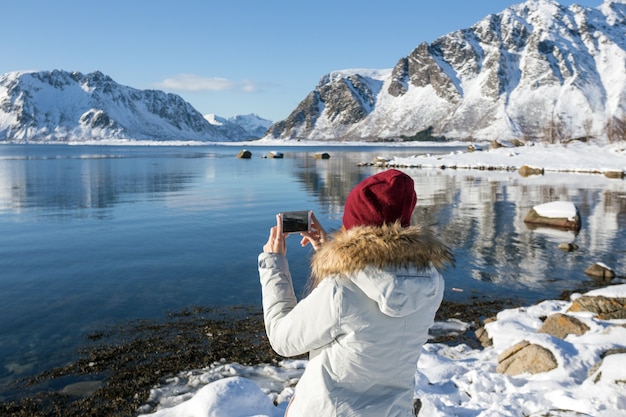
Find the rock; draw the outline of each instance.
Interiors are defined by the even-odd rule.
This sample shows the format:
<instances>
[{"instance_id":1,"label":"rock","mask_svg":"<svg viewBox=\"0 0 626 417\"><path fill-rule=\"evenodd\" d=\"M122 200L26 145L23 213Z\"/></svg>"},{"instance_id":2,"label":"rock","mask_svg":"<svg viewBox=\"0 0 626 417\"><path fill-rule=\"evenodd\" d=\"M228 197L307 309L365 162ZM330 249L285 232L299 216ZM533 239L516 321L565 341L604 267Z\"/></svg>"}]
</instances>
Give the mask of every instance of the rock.
<instances>
[{"instance_id":1,"label":"rock","mask_svg":"<svg viewBox=\"0 0 626 417\"><path fill-rule=\"evenodd\" d=\"M469 144L467 148L467 152L483 151L483 146L479 144Z\"/></svg>"},{"instance_id":2,"label":"rock","mask_svg":"<svg viewBox=\"0 0 626 417\"><path fill-rule=\"evenodd\" d=\"M560 339L564 339L569 334L581 335L585 333L589 330L588 326L573 316L559 313L557 313L549 316L537 332L540 333L546 333L554 336Z\"/></svg>"},{"instance_id":3,"label":"rock","mask_svg":"<svg viewBox=\"0 0 626 417\"><path fill-rule=\"evenodd\" d=\"M624 179L625 175L626 174L622 171L604 171L604 173L605 177L613 179Z\"/></svg>"},{"instance_id":4,"label":"rock","mask_svg":"<svg viewBox=\"0 0 626 417\"><path fill-rule=\"evenodd\" d=\"M518 173L523 177L527 177L533 175L542 175L544 174L544 170L543 168L531 167L527 165L523 165L523 166L519 168Z\"/></svg>"},{"instance_id":5,"label":"rock","mask_svg":"<svg viewBox=\"0 0 626 417\"><path fill-rule=\"evenodd\" d=\"M512 376L528 373L533 374L545 372L555 369L558 365L556 359L551 351L543 347L524 340L513 346L502 353L498 357L498 364L496 372Z\"/></svg>"},{"instance_id":6,"label":"rock","mask_svg":"<svg viewBox=\"0 0 626 417\"><path fill-rule=\"evenodd\" d=\"M389 162L391 160L384 157L378 156L377 156L373 158L372 162L374 166L384 167L385 165L386 167Z\"/></svg>"},{"instance_id":7,"label":"rock","mask_svg":"<svg viewBox=\"0 0 626 417\"><path fill-rule=\"evenodd\" d=\"M558 246L558 248L565 252L571 252L575 251L579 249L578 245L577 245L573 243L560 243Z\"/></svg>"},{"instance_id":8,"label":"rock","mask_svg":"<svg viewBox=\"0 0 626 417\"><path fill-rule=\"evenodd\" d=\"M486 330L484 326L489 323L496 321L498 319L495 317L488 317L483 322L483 326L476 329L475 334L476 337L482 346L485 348L493 345L493 341Z\"/></svg>"},{"instance_id":9,"label":"rock","mask_svg":"<svg viewBox=\"0 0 626 417\"><path fill-rule=\"evenodd\" d=\"M596 314L598 318L603 320L622 319L626 319L626 298L609 298L602 296L582 296L575 299L567 311L576 312L580 312L584 311Z\"/></svg>"},{"instance_id":10,"label":"rock","mask_svg":"<svg viewBox=\"0 0 626 417\"><path fill-rule=\"evenodd\" d=\"M606 380L607 376L605 375L612 373L604 371L607 367L607 363L612 362L617 362L619 368L623 366L621 366L626 360L626 348L617 348L615 349L610 349L599 356L601 357L600 361L590 368L588 374L588 378L592 379L594 383L598 383L601 380ZM608 381L614 383L626 383L626 380L618 380ZM612 355L620 355L617 357L612 357ZM606 357L610 357L609 359L605 361Z\"/></svg>"},{"instance_id":11,"label":"rock","mask_svg":"<svg viewBox=\"0 0 626 417\"><path fill-rule=\"evenodd\" d=\"M282 152L276 151L272 151L270 152L269 153L269 158L278 159L280 159L284 157L284 155Z\"/></svg>"},{"instance_id":12,"label":"rock","mask_svg":"<svg viewBox=\"0 0 626 417\"><path fill-rule=\"evenodd\" d=\"M572 203L556 201L538 205L531 209L524 220L525 223L532 225L540 225L576 231L580 230L581 220L578 210Z\"/></svg>"},{"instance_id":13,"label":"rock","mask_svg":"<svg viewBox=\"0 0 626 417\"><path fill-rule=\"evenodd\" d=\"M493 149L504 148L511 148L521 146L525 145L524 144L524 143L516 139L512 140L513 141L501 139L495 139L489 144L489 148Z\"/></svg>"},{"instance_id":14,"label":"rock","mask_svg":"<svg viewBox=\"0 0 626 417\"><path fill-rule=\"evenodd\" d=\"M586 268L584 273L589 276L596 279L607 282L612 280L616 275L612 269L605 265L601 263L596 263Z\"/></svg>"},{"instance_id":15,"label":"rock","mask_svg":"<svg viewBox=\"0 0 626 417\"><path fill-rule=\"evenodd\" d=\"M324 152L314 153L314 159L321 159L325 160L326 159L330 159L330 155L327 153Z\"/></svg>"},{"instance_id":16,"label":"rock","mask_svg":"<svg viewBox=\"0 0 626 417\"><path fill-rule=\"evenodd\" d=\"M94 393L103 386L102 381L85 381L81 382L78 382L67 385L60 391L61 394L74 397L88 397Z\"/></svg>"},{"instance_id":17,"label":"rock","mask_svg":"<svg viewBox=\"0 0 626 417\"><path fill-rule=\"evenodd\" d=\"M250 159L252 155L250 151L244 149L238 152L240 153L237 154L237 158L242 159Z\"/></svg>"},{"instance_id":18,"label":"rock","mask_svg":"<svg viewBox=\"0 0 626 417\"><path fill-rule=\"evenodd\" d=\"M493 345L493 342L488 333L484 327L479 327L481 328L476 329L475 334L482 347L485 348Z\"/></svg>"}]
</instances>

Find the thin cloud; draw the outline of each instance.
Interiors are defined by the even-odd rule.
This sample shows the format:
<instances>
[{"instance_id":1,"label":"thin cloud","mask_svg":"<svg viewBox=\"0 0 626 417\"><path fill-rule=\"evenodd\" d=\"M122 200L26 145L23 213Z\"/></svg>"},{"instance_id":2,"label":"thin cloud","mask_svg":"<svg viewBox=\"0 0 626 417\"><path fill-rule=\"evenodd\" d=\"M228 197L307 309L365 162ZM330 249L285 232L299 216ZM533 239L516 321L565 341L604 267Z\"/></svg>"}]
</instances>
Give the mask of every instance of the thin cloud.
<instances>
[{"instance_id":1,"label":"thin cloud","mask_svg":"<svg viewBox=\"0 0 626 417\"><path fill-rule=\"evenodd\" d=\"M155 84L156 88L167 90L196 92L207 91L238 91L248 93L253 93L260 90L253 82L249 81L236 82L225 78L213 77L203 77L192 74L179 74L172 77L169 77L160 82Z\"/></svg>"}]
</instances>

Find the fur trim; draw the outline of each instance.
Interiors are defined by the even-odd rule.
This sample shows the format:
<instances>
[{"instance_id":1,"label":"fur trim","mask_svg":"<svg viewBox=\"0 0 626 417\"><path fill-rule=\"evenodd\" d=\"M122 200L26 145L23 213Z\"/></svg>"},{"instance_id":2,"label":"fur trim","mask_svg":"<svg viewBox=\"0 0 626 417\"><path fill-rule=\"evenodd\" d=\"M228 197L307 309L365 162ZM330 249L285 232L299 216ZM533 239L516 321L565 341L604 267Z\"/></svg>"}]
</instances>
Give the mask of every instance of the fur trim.
<instances>
[{"instance_id":1,"label":"fur trim","mask_svg":"<svg viewBox=\"0 0 626 417\"><path fill-rule=\"evenodd\" d=\"M438 269L442 269L448 264L454 264L454 257L450 250L434 235L432 231L418 226L403 227L398 223L388 225L378 226L359 226L348 230L342 229L336 232L331 240L323 245L312 257L312 275L315 285L327 276L335 274L350 274L369 266L380 268L391 267L408 267L412 266L418 269L428 269L431 265Z\"/></svg>"}]
</instances>

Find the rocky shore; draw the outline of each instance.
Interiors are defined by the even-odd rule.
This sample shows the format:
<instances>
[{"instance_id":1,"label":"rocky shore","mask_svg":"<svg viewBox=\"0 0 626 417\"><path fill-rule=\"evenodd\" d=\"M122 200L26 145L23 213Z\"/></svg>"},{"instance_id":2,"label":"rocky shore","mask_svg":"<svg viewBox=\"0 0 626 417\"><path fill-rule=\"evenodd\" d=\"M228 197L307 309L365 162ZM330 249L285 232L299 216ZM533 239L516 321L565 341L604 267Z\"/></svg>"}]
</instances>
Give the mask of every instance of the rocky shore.
<instances>
[{"instance_id":1,"label":"rocky shore","mask_svg":"<svg viewBox=\"0 0 626 417\"><path fill-rule=\"evenodd\" d=\"M279 362L282 358L274 353L266 339L261 309L251 307L217 308L196 307L183 311L169 314L166 319L159 321L135 321L88 335L84 349L77 353L77 359L66 366L52 369L35 376L17 381L7 389L11 399L0 403L0 415L8 417L79 416L134 416L140 406L146 402L151 388L169 377L185 370L202 368L216 362L237 363L248 365ZM437 321L456 319L472 324L466 332L445 332L433 335L432 341L452 345L463 343L475 348L481 347L474 331L485 320L503 309L518 306L521 302L514 300L493 300L477 299L467 304L444 302L438 314Z\"/></svg>"}]
</instances>

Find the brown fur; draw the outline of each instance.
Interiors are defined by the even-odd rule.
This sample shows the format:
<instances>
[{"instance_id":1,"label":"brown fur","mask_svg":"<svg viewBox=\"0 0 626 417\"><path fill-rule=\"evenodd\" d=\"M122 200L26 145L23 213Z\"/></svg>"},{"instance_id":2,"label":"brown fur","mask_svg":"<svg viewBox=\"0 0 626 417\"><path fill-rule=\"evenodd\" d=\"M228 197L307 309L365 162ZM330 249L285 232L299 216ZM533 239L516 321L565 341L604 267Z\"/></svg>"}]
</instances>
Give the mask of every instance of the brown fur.
<instances>
[{"instance_id":1,"label":"brown fur","mask_svg":"<svg viewBox=\"0 0 626 417\"><path fill-rule=\"evenodd\" d=\"M416 225L404 228L398 223L380 227L372 226L365 226L355 227L349 230L341 229L334 234L331 240L312 256L312 283L314 287L327 276L334 274L350 274L369 266L381 268L390 267L407 267L412 266L422 270L433 266L441 270L448 264L454 264L453 253L429 230Z\"/></svg>"}]
</instances>

